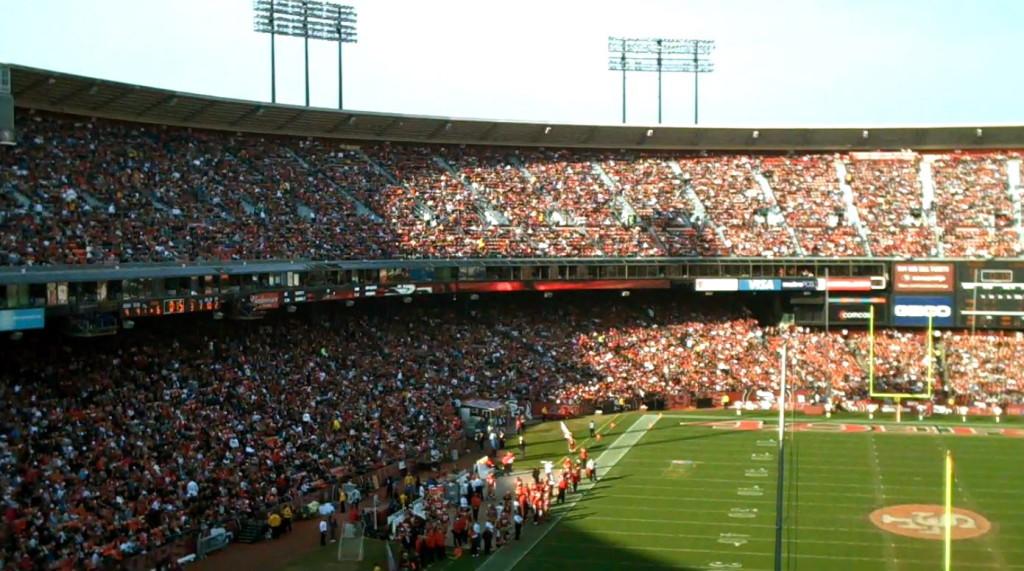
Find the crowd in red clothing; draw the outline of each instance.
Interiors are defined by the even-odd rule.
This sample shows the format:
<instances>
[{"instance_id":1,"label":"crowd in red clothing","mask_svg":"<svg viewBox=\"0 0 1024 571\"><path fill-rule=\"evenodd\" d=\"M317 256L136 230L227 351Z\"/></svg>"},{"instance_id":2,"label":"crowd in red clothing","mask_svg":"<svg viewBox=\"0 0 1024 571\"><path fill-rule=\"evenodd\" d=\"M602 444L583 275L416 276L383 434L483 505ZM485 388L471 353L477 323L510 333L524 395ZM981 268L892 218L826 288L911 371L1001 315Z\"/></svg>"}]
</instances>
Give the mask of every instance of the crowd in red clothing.
<instances>
[{"instance_id":1,"label":"crowd in red clothing","mask_svg":"<svg viewBox=\"0 0 1024 571\"><path fill-rule=\"evenodd\" d=\"M432 257L619 256L858 256L869 250L875 256L1009 256L1022 252L1018 220L1012 214L1018 152L924 155L908 152L877 156L861 154L699 154L505 148L377 143L355 145L329 140L204 131L27 111L21 124L19 145L0 151L0 263L14 265L181 261L207 259L363 259ZM930 195L923 180L928 166L933 176Z\"/></svg>"}]
</instances>

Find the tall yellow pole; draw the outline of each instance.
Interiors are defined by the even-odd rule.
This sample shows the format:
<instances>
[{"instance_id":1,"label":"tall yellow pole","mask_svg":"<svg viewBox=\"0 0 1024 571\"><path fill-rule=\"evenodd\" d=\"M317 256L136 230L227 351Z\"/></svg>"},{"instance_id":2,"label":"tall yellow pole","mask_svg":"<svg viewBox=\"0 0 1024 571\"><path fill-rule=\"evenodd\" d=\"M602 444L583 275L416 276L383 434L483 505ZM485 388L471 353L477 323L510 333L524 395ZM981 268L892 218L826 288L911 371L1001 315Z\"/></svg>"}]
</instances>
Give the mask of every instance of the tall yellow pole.
<instances>
[{"instance_id":1,"label":"tall yellow pole","mask_svg":"<svg viewBox=\"0 0 1024 571\"><path fill-rule=\"evenodd\" d=\"M944 553L944 571L951 571L951 550L953 515L952 507L953 469L953 458L950 451L947 449L945 460L945 494L944 541L945 546Z\"/></svg>"}]
</instances>

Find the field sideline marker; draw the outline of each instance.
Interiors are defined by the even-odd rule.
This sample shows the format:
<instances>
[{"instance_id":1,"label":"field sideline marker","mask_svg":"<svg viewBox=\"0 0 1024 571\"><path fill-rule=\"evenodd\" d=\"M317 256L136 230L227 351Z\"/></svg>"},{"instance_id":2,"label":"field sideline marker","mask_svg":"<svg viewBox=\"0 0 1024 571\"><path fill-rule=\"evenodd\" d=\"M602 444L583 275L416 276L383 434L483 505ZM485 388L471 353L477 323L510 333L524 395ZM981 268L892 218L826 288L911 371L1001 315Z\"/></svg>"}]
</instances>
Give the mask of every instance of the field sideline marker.
<instances>
[{"instance_id":1,"label":"field sideline marker","mask_svg":"<svg viewBox=\"0 0 1024 571\"><path fill-rule=\"evenodd\" d=\"M596 462L598 471L606 475L611 468L615 466L648 431L652 420L656 422L658 415L646 414L639 418L625 431L598 457ZM528 542L526 549L507 566L499 567L500 563L493 563L502 558L493 556L482 563L477 570L501 569L503 571L512 571L544 538L548 533L558 525L563 517L572 510L585 493L597 485L589 482L582 482L580 486L581 493L576 495L572 499L544 531ZM625 446L615 446L621 444Z\"/></svg>"}]
</instances>

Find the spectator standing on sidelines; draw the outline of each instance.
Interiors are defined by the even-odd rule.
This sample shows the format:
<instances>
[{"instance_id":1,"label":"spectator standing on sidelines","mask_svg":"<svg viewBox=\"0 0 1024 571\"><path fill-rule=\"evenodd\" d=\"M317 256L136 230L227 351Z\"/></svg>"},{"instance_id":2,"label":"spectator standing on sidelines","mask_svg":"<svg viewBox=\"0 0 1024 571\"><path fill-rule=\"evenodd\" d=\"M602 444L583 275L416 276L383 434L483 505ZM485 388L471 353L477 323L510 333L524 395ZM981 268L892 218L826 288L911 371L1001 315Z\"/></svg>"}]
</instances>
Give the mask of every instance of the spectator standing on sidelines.
<instances>
[{"instance_id":1,"label":"spectator standing on sidelines","mask_svg":"<svg viewBox=\"0 0 1024 571\"><path fill-rule=\"evenodd\" d=\"M269 527L271 531L271 538L276 539L280 536L281 532L282 520L281 516L277 512L272 512L269 516L267 522Z\"/></svg>"},{"instance_id":2,"label":"spectator standing on sidelines","mask_svg":"<svg viewBox=\"0 0 1024 571\"><path fill-rule=\"evenodd\" d=\"M287 504L282 508L281 515L283 522L282 526L283 530L282 533L288 533L292 531L292 527L293 515L292 509L290 505Z\"/></svg>"},{"instance_id":3,"label":"spectator standing on sidelines","mask_svg":"<svg viewBox=\"0 0 1024 571\"><path fill-rule=\"evenodd\" d=\"M321 519L319 523L320 543L321 546L325 546L327 543L328 525L326 519Z\"/></svg>"},{"instance_id":4,"label":"spectator standing on sidelines","mask_svg":"<svg viewBox=\"0 0 1024 571\"><path fill-rule=\"evenodd\" d=\"M592 418L588 423L589 434L590 438L594 438L596 433L596 429L595 422Z\"/></svg>"}]
</instances>

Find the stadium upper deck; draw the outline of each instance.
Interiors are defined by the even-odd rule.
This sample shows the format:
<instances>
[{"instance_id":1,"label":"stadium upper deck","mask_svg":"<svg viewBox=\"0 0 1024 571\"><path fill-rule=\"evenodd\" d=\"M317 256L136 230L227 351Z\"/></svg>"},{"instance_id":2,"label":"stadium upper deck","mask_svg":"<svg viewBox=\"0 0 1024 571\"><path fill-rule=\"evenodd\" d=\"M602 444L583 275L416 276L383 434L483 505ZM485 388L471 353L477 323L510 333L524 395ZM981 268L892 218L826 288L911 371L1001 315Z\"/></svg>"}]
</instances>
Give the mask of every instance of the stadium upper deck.
<instances>
[{"instance_id":1,"label":"stadium upper deck","mask_svg":"<svg viewBox=\"0 0 1024 571\"><path fill-rule=\"evenodd\" d=\"M7 266L238 259L302 259L325 260L425 258L706 256L797 257L809 256L1018 257L1024 247L1021 208L1021 151L1024 129L1016 127L893 129L704 129L538 125L385 115L265 105L168 92L23 68L13 68L20 144L0 153L0 263Z\"/></svg>"}]
</instances>

